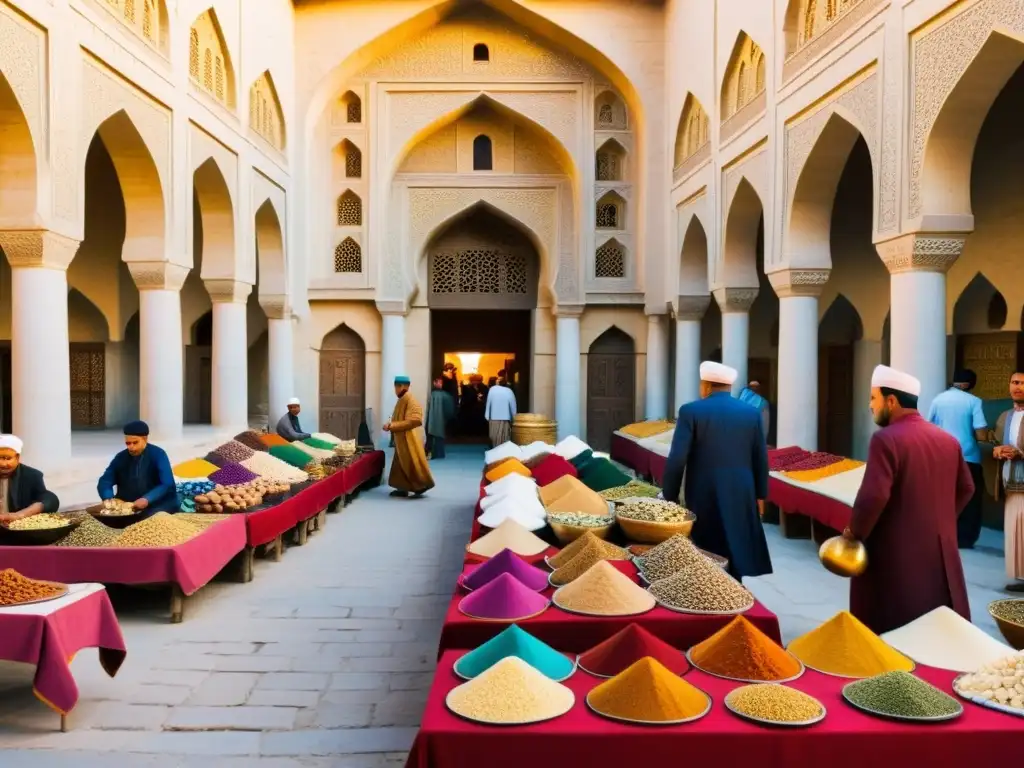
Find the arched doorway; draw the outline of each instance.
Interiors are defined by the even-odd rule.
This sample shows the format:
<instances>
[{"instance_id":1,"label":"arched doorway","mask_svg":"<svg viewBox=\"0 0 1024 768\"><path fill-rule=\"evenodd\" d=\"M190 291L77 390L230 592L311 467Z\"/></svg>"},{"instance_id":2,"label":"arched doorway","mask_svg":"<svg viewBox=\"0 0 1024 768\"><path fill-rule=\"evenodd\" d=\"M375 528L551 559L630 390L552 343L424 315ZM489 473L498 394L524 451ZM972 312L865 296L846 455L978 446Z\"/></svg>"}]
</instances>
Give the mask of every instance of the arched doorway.
<instances>
[{"instance_id":1,"label":"arched doorway","mask_svg":"<svg viewBox=\"0 0 1024 768\"><path fill-rule=\"evenodd\" d=\"M862 338L863 330L858 312L846 297L840 293L828 308L820 322L818 331L819 349L818 449L842 456L852 456L854 441L854 407L863 408L863 403L854 404L855 366L855 345Z\"/></svg>"},{"instance_id":2,"label":"arched doorway","mask_svg":"<svg viewBox=\"0 0 1024 768\"><path fill-rule=\"evenodd\" d=\"M319 420L321 429L342 439L356 439L359 427L365 413L366 391L366 378L365 345L361 337L342 323L324 338L320 353L319 374Z\"/></svg>"},{"instance_id":3,"label":"arched doorway","mask_svg":"<svg viewBox=\"0 0 1024 768\"><path fill-rule=\"evenodd\" d=\"M525 233L489 206L480 204L446 225L427 246L427 273L428 305L431 311L431 377L439 375L447 362L455 366L459 387L458 414L452 437L475 441L487 440L487 429L484 411L488 389L503 378L514 391L519 412L529 411L530 402L532 311L536 308L540 261L534 245Z\"/></svg>"},{"instance_id":4,"label":"arched doorway","mask_svg":"<svg viewBox=\"0 0 1024 768\"><path fill-rule=\"evenodd\" d=\"M589 348L587 363L587 441L595 451L610 451L612 432L634 421L635 409L635 376L636 362L634 341L628 334L613 326L596 339Z\"/></svg>"}]
</instances>

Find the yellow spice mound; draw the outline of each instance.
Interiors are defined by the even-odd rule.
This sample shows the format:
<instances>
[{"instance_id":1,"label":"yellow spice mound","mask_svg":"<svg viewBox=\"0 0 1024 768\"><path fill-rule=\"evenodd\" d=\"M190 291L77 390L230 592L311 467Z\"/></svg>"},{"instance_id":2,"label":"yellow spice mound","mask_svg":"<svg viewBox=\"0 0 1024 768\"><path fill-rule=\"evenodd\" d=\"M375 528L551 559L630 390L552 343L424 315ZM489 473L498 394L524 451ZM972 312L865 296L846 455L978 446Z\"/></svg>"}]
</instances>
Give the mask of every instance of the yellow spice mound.
<instances>
[{"instance_id":1,"label":"yellow spice mound","mask_svg":"<svg viewBox=\"0 0 1024 768\"><path fill-rule=\"evenodd\" d=\"M634 423L621 427L619 431L629 436L642 439L663 433L674 428L675 424L670 421L658 420Z\"/></svg>"},{"instance_id":2,"label":"yellow spice mound","mask_svg":"<svg viewBox=\"0 0 1024 768\"><path fill-rule=\"evenodd\" d=\"M578 578L557 590L551 599L556 605L568 611L589 615L610 616L624 616L644 613L656 606L656 601L650 594L605 560L601 560L592 566Z\"/></svg>"},{"instance_id":3,"label":"yellow spice mound","mask_svg":"<svg viewBox=\"0 0 1024 768\"><path fill-rule=\"evenodd\" d=\"M583 535L572 542L555 555L548 558L548 565L556 570L566 565L586 548L595 547L604 555L604 559L624 560L629 558L629 553L625 550L610 543L600 538L590 531L586 531Z\"/></svg>"},{"instance_id":4,"label":"yellow spice mound","mask_svg":"<svg viewBox=\"0 0 1024 768\"><path fill-rule=\"evenodd\" d=\"M698 718L707 711L709 702L706 694L673 673L651 657L644 657L616 676L595 687L587 696L587 703L595 712L612 718L649 723L671 723Z\"/></svg>"},{"instance_id":5,"label":"yellow spice mound","mask_svg":"<svg viewBox=\"0 0 1024 768\"><path fill-rule=\"evenodd\" d=\"M489 558L495 556L504 549L509 549L521 556L531 556L539 554L550 547L547 543L509 517L496 528L467 546L467 551L478 556Z\"/></svg>"},{"instance_id":6,"label":"yellow spice mound","mask_svg":"<svg viewBox=\"0 0 1024 768\"><path fill-rule=\"evenodd\" d=\"M567 713L575 704L575 696L571 689L551 680L520 658L509 655L473 679L451 690L446 698L446 704L451 711L465 718L489 724L523 724L551 719Z\"/></svg>"},{"instance_id":7,"label":"yellow spice mound","mask_svg":"<svg viewBox=\"0 0 1024 768\"><path fill-rule=\"evenodd\" d=\"M911 671L915 664L908 658L894 649L847 611L841 611L824 624L794 640L788 645L788 650L808 667L824 672L845 677L865 678L893 671Z\"/></svg>"},{"instance_id":8,"label":"yellow spice mound","mask_svg":"<svg viewBox=\"0 0 1024 768\"><path fill-rule=\"evenodd\" d=\"M851 459L844 459L828 466L816 469L806 470L784 471L782 474L791 479L804 482L813 482L864 466L864 462Z\"/></svg>"}]
</instances>

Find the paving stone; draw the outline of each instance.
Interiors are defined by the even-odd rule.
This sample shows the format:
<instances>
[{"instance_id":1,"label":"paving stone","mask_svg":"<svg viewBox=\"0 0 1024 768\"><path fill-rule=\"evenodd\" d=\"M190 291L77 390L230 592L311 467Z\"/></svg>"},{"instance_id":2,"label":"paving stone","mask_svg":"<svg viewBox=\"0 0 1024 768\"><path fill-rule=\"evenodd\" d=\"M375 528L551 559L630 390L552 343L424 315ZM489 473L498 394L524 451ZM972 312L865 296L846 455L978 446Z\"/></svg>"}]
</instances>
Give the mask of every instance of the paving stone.
<instances>
[{"instance_id":1,"label":"paving stone","mask_svg":"<svg viewBox=\"0 0 1024 768\"><path fill-rule=\"evenodd\" d=\"M256 643L248 642L215 642L211 643L197 642L186 642L171 646L169 650L195 654L228 655L242 655L254 653L258 647Z\"/></svg>"},{"instance_id":2,"label":"paving stone","mask_svg":"<svg viewBox=\"0 0 1024 768\"><path fill-rule=\"evenodd\" d=\"M424 690L429 688L432 682L434 676L432 672L425 672L421 673L403 673L393 674L390 676L389 687L391 691L409 691Z\"/></svg>"},{"instance_id":3,"label":"paving stone","mask_svg":"<svg viewBox=\"0 0 1024 768\"><path fill-rule=\"evenodd\" d=\"M315 691L263 690L259 689L251 693L246 703L251 706L263 706L309 708L316 706L320 698L320 693Z\"/></svg>"},{"instance_id":4,"label":"paving stone","mask_svg":"<svg viewBox=\"0 0 1024 768\"><path fill-rule=\"evenodd\" d=\"M330 690L387 690L389 683L389 675L381 673L341 673L331 675L330 684Z\"/></svg>"},{"instance_id":5,"label":"paving stone","mask_svg":"<svg viewBox=\"0 0 1024 768\"><path fill-rule=\"evenodd\" d=\"M192 694L192 688L185 685L140 685L130 689L124 697L126 701L135 704L178 705L183 704Z\"/></svg>"},{"instance_id":6,"label":"paving stone","mask_svg":"<svg viewBox=\"0 0 1024 768\"><path fill-rule=\"evenodd\" d=\"M364 704L347 704L345 705L321 705L312 712L313 717L310 727L321 728L363 728L370 725L374 705Z\"/></svg>"},{"instance_id":7,"label":"paving stone","mask_svg":"<svg viewBox=\"0 0 1024 768\"><path fill-rule=\"evenodd\" d=\"M146 671L141 681L147 684L177 686L197 687L209 676L209 672L205 671L161 670L154 669Z\"/></svg>"},{"instance_id":8,"label":"paving stone","mask_svg":"<svg viewBox=\"0 0 1024 768\"><path fill-rule=\"evenodd\" d=\"M165 732L139 734L138 738L128 743L125 748L130 752L151 753L159 753L171 755L188 755L190 761L194 755L259 755L262 733L222 732Z\"/></svg>"},{"instance_id":9,"label":"paving stone","mask_svg":"<svg viewBox=\"0 0 1024 768\"><path fill-rule=\"evenodd\" d=\"M192 706L238 706L245 703L250 693L259 680L260 675L248 672L215 672L210 675L196 690L187 703Z\"/></svg>"},{"instance_id":10,"label":"paving stone","mask_svg":"<svg viewBox=\"0 0 1024 768\"><path fill-rule=\"evenodd\" d=\"M388 618L392 616L394 609L382 606L363 606L353 608L351 614L351 618Z\"/></svg>"},{"instance_id":11,"label":"paving stone","mask_svg":"<svg viewBox=\"0 0 1024 768\"><path fill-rule=\"evenodd\" d=\"M284 672L292 670L293 658L284 656L268 656L260 654L241 656L221 656L216 659L214 668L218 671L245 672Z\"/></svg>"},{"instance_id":12,"label":"paving stone","mask_svg":"<svg viewBox=\"0 0 1024 768\"><path fill-rule=\"evenodd\" d=\"M75 713L76 727L83 728L114 730L158 730L169 715L169 707L161 705L141 704L132 704L117 702L100 702L89 706L85 712Z\"/></svg>"},{"instance_id":13,"label":"paving stone","mask_svg":"<svg viewBox=\"0 0 1024 768\"><path fill-rule=\"evenodd\" d=\"M404 691L390 694L384 700L375 704L371 721L371 726L409 726L416 727L420 725L427 698L428 691L421 691L413 692Z\"/></svg>"},{"instance_id":14,"label":"paving stone","mask_svg":"<svg viewBox=\"0 0 1024 768\"><path fill-rule=\"evenodd\" d=\"M301 755L322 756L409 750L417 730L413 728L365 728L360 729L315 730L269 733L262 735L261 755Z\"/></svg>"},{"instance_id":15,"label":"paving stone","mask_svg":"<svg viewBox=\"0 0 1024 768\"><path fill-rule=\"evenodd\" d=\"M372 704L384 700L389 694L389 690L383 689L365 690L329 690L322 695L321 700L321 705L346 704Z\"/></svg>"},{"instance_id":16,"label":"paving stone","mask_svg":"<svg viewBox=\"0 0 1024 768\"><path fill-rule=\"evenodd\" d=\"M259 689L274 690L322 691L327 688L329 680L329 674L283 672L281 673L270 673L263 675L257 686Z\"/></svg>"},{"instance_id":17,"label":"paving stone","mask_svg":"<svg viewBox=\"0 0 1024 768\"><path fill-rule=\"evenodd\" d=\"M217 731L224 730L245 731L289 730L294 726L297 709L277 706L201 707L176 707L164 724L164 730Z\"/></svg>"}]
</instances>

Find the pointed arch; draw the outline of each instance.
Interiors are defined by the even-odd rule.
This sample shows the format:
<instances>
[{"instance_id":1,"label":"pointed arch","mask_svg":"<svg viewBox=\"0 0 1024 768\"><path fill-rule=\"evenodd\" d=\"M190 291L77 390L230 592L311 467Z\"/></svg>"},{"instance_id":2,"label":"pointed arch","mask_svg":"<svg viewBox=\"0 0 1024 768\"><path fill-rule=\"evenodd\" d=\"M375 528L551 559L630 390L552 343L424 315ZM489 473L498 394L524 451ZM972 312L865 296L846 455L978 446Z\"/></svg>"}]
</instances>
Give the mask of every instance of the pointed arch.
<instances>
[{"instance_id":1,"label":"pointed arch","mask_svg":"<svg viewBox=\"0 0 1024 768\"><path fill-rule=\"evenodd\" d=\"M193 185L202 228L201 249L201 278L232 278L236 273L234 209L230 192L225 176L212 156L197 168L193 176Z\"/></svg>"},{"instance_id":2,"label":"pointed arch","mask_svg":"<svg viewBox=\"0 0 1024 768\"><path fill-rule=\"evenodd\" d=\"M615 190L609 190L597 200L595 215L595 225L597 229L620 230L627 230L626 219L626 201Z\"/></svg>"},{"instance_id":3,"label":"pointed arch","mask_svg":"<svg viewBox=\"0 0 1024 768\"><path fill-rule=\"evenodd\" d=\"M110 322L103 310L78 288L70 287L67 296L67 307L69 342L76 343L96 342L103 343L111 339Z\"/></svg>"},{"instance_id":4,"label":"pointed arch","mask_svg":"<svg viewBox=\"0 0 1024 768\"><path fill-rule=\"evenodd\" d=\"M362 199L353 191L349 188L338 197L336 209L336 222L338 226L361 226L363 222L362 203Z\"/></svg>"},{"instance_id":5,"label":"pointed arch","mask_svg":"<svg viewBox=\"0 0 1024 768\"><path fill-rule=\"evenodd\" d=\"M287 291L287 271L283 230L280 217L272 201L268 198L258 208L255 215L255 229L257 252L257 263L259 271L259 296L285 295Z\"/></svg>"},{"instance_id":6,"label":"pointed arch","mask_svg":"<svg viewBox=\"0 0 1024 768\"><path fill-rule=\"evenodd\" d=\"M351 89L341 96L340 102L345 114L345 122L349 124L359 124L363 122L362 100Z\"/></svg>"},{"instance_id":7,"label":"pointed arch","mask_svg":"<svg viewBox=\"0 0 1024 768\"><path fill-rule=\"evenodd\" d=\"M749 36L745 31L740 30L738 34L725 70L721 90L721 118L723 122L756 100L764 91L764 77L762 73L760 85L757 76L759 61L762 56L760 47Z\"/></svg>"},{"instance_id":8,"label":"pointed arch","mask_svg":"<svg viewBox=\"0 0 1024 768\"><path fill-rule=\"evenodd\" d=\"M759 284L756 262L756 254L758 233L763 215L763 204L755 189L744 176L739 182L735 193L729 207L726 220L722 270L719 282L726 287L757 288Z\"/></svg>"},{"instance_id":9,"label":"pointed arch","mask_svg":"<svg viewBox=\"0 0 1024 768\"><path fill-rule=\"evenodd\" d=\"M1001 330L1006 323L1008 312L1006 301L1002 294L983 272L979 271L969 281L953 302L949 331L954 334L985 333L992 330Z\"/></svg>"},{"instance_id":10,"label":"pointed arch","mask_svg":"<svg viewBox=\"0 0 1024 768\"><path fill-rule=\"evenodd\" d=\"M684 236L680 256L680 269L678 295L689 295L700 296L708 294L708 245L706 232L698 216L694 213L691 217Z\"/></svg>"},{"instance_id":11,"label":"pointed arch","mask_svg":"<svg viewBox=\"0 0 1024 768\"><path fill-rule=\"evenodd\" d=\"M340 274L359 274L363 272L362 259L362 249L358 242L351 236L346 236L334 249L334 272Z\"/></svg>"},{"instance_id":12,"label":"pointed arch","mask_svg":"<svg viewBox=\"0 0 1024 768\"><path fill-rule=\"evenodd\" d=\"M226 42L215 9L211 6L196 17L190 29L190 75L197 86L229 109L234 109L236 105L236 96L235 73Z\"/></svg>"},{"instance_id":13,"label":"pointed arch","mask_svg":"<svg viewBox=\"0 0 1024 768\"><path fill-rule=\"evenodd\" d=\"M707 114L699 101L691 92L686 95L677 129L674 154L674 168L677 168L709 143L709 122Z\"/></svg>"},{"instance_id":14,"label":"pointed arch","mask_svg":"<svg viewBox=\"0 0 1024 768\"><path fill-rule=\"evenodd\" d=\"M340 350L365 351L366 345L361 335L354 329L343 321L323 336L319 349L322 351L327 350Z\"/></svg>"},{"instance_id":15,"label":"pointed arch","mask_svg":"<svg viewBox=\"0 0 1024 768\"><path fill-rule=\"evenodd\" d=\"M614 236L603 243L597 248L595 253L594 274L596 278L607 279L622 279L627 277L628 251Z\"/></svg>"},{"instance_id":16,"label":"pointed arch","mask_svg":"<svg viewBox=\"0 0 1024 768\"><path fill-rule=\"evenodd\" d=\"M38 161L35 145L29 123L16 95L7 79L0 72L0 220L6 228L29 228L39 225L39 182Z\"/></svg>"},{"instance_id":17,"label":"pointed arch","mask_svg":"<svg viewBox=\"0 0 1024 768\"><path fill-rule=\"evenodd\" d=\"M594 122L596 130L629 130L629 114L625 103L614 90L606 89L597 94L595 101L595 111Z\"/></svg>"},{"instance_id":18,"label":"pointed arch","mask_svg":"<svg viewBox=\"0 0 1024 768\"><path fill-rule=\"evenodd\" d=\"M353 142L348 139L344 139L338 146L338 150L343 158L344 177L348 179L361 179L363 175L362 151Z\"/></svg>"},{"instance_id":19,"label":"pointed arch","mask_svg":"<svg viewBox=\"0 0 1024 768\"><path fill-rule=\"evenodd\" d=\"M823 345L834 344L846 344L860 340L863 336L864 331L861 317L855 305L843 293L837 293L829 305L821 311L819 323L819 343Z\"/></svg>"},{"instance_id":20,"label":"pointed arch","mask_svg":"<svg viewBox=\"0 0 1024 768\"><path fill-rule=\"evenodd\" d=\"M249 128L279 151L286 148L286 129L283 112L277 90L270 71L266 70L253 82L249 92Z\"/></svg>"},{"instance_id":21,"label":"pointed arch","mask_svg":"<svg viewBox=\"0 0 1024 768\"><path fill-rule=\"evenodd\" d=\"M597 181L623 181L625 176L625 164L627 153L624 147L615 138L609 138L597 149L595 161L595 177Z\"/></svg>"},{"instance_id":22,"label":"pointed arch","mask_svg":"<svg viewBox=\"0 0 1024 768\"><path fill-rule=\"evenodd\" d=\"M588 346L588 354L602 353L607 354L635 354L636 348L636 343L632 335L613 323L609 323L607 327L600 332Z\"/></svg>"}]
</instances>

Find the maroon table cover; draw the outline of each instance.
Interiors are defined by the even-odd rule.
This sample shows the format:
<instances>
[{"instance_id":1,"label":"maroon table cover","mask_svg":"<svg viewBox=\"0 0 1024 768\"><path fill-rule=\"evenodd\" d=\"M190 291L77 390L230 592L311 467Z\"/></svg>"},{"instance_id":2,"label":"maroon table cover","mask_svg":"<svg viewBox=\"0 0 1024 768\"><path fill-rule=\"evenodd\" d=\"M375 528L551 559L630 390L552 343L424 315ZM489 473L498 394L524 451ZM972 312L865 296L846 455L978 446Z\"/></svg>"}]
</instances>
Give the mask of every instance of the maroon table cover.
<instances>
[{"instance_id":1,"label":"maroon table cover","mask_svg":"<svg viewBox=\"0 0 1024 768\"><path fill-rule=\"evenodd\" d=\"M611 437L611 445L609 453L612 459L633 469L637 474L645 477L650 476L650 457L653 453L634 441L614 433Z\"/></svg>"},{"instance_id":2,"label":"maroon table cover","mask_svg":"<svg viewBox=\"0 0 1024 768\"><path fill-rule=\"evenodd\" d=\"M769 481L769 501L786 513L804 515L837 531L841 531L848 526L852 515L852 509L841 501L792 485L770 476Z\"/></svg>"},{"instance_id":3,"label":"maroon table cover","mask_svg":"<svg viewBox=\"0 0 1024 768\"><path fill-rule=\"evenodd\" d=\"M98 647L100 663L109 676L114 677L126 657L125 644L115 613L105 590L100 589L47 615L8 613L0 609L0 659L30 664L36 667L33 689L38 698L60 714L68 714L77 703L79 692L69 666L75 655L84 648Z\"/></svg>"},{"instance_id":4,"label":"maroon table cover","mask_svg":"<svg viewBox=\"0 0 1024 768\"><path fill-rule=\"evenodd\" d=\"M386 459L384 451L379 450L361 455L358 459L343 470L346 477L346 487L345 494L351 494L372 480L379 480L382 476L384 470Z\"/></svg>"},{"instance_id":5,"label":"maroon table cover","mask_svg":"<svg viewBox=\"0 0 1024 768\"><path fill-rule=\"evenodd\" d=\"M733 616L715 616L678 613L658 606L646 614L624 617L594 617L570 614L551 604L541 615L515 623L539 639L561 650L579 653L585 651L619 631L630 623L638 624L674 646L686 649L702 641L731 621ZM467 617L458 610L458 603L466 593L458 588L446 613L439 643L439 656L449 649L474 649L505 629L510 623L481 621ZM774 640L782 642L778 618L758 601L743 615ZM612 565L638 582L636 568L630 561L610 561ZM550 587L543 594L550 598L554 591Z\"/></svg>"},{"instance_id":6,"label":"maroon table cover","mask_svg":"<svg viewBox=\"0 0 1024 768\"><path fill-rule=\"evenodd\" d=\"M103 548L0 546L0 569L13 568L27 577L65 583L140 584L177 584L185 595L191 595L211 580L246 546L246 522L240 513L213 524L182 545L168 548Z\"/></svg>"},{"instance_id":7,"label":"maroon table cover","mask_svg":"<svg viewBox=\"0 0 1024 768\"><path fill-rule=\"evenodd\" d=\"M488 768L565 768L569 767L612 768L637 764L664 766L755 766L759 768L902 768L906 766L973 766L988 755L1024 755L1024 729L1019 718L963 702L966 713L955 721L925 725L897 723L863 714L842 701L840 690L847 680L809 671L789 685L817 697L827 709L826 720L809 728L785 729L752 724L730 713L722 703L726 694L743 684L715 678L693 669L684 678L709 694L713 701L711 712L699 721L676 726L637 726L614 722L594 714L586 707L585 694L602 681L579 670L564 683L576 693L575 707L565 716L543 723L517 727L492 727L469 722L449 713L443 701L448 692L461 682L452 671L463 650L443 654L425 708L422 724L406 764L407 768L478 768L484 761ZM955 673L921 667L916 674L948 692Z\"/></svg>"},{"instance_id":8,"label":"maroon table cover","mask_svg":"<svg viewBox=\"0 0 1024 768\"><path fill-rule=\"evenodd\" d=\"M667 463L667 456L662 456L652 451L648 451L649 455L649 459L650 477L657 486L662 487L664 478L665 470Z\"/></svg>"}]
</instances>

